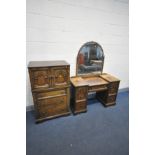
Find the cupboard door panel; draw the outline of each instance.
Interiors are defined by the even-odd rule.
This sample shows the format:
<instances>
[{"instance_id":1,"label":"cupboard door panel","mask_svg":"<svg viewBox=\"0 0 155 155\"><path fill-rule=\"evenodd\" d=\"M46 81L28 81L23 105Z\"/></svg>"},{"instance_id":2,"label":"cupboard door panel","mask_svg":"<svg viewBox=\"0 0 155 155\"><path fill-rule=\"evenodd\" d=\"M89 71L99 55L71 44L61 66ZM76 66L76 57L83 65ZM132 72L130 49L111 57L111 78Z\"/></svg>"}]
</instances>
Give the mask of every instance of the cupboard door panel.
<instances>
[{"instance_id":1,"label":"cupboard door panel","mask_svg":"<svg viewBox=\"0 0 155 155\"><path fill-rule=\"evenodd\" d=\"M48 77L49 72L48 69L42 69L38 70L33 70L32 73L32 78L33 82L32 85L34 89L45 88L49 88L50 84L49 75Z\"/></svg>"},{"instance_id":2,"label":"cupboard door panel","mask_svg":"<svg viewBox=\"0 0 155 155\"><path fill-rule=\"evenodd\" d=\"M65 85L69 84L69 68L54 68L53 71L53 79L54 77L53 82L54 80L53 85L56 86Z\"/></svg>"}]
</instances>

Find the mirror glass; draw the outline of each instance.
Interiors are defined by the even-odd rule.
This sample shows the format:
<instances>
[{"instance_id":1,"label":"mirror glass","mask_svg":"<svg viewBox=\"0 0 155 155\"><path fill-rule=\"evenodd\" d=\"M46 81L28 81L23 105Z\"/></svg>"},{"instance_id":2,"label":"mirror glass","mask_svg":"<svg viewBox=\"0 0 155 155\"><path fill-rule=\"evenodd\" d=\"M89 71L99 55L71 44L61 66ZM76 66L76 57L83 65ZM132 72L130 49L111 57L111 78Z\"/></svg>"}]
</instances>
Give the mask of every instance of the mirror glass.
<instances>
[{"instance_id":1,"label":"mirror glass","mask_svg":"<svg viewBox=\"0 0 155 155\"><path fill-rule=\"evenodd\" d=\"M101 74L102 72L104 61L104 55L102 47L97 43L95 42L87 42L89 43L85 43L80 49L78 53L77 60L77 75L88 74Z\"/></svg>"}]
</instances>

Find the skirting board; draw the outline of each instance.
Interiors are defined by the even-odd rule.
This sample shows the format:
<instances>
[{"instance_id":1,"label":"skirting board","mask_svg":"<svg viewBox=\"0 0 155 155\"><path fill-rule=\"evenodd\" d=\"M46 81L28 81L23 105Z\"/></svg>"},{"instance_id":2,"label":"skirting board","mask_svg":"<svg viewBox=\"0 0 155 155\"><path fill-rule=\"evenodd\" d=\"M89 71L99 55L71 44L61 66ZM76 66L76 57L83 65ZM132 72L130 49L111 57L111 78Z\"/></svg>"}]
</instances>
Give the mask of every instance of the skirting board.
<instances>
[{"instance_id":1,"label":"skirting board","mask_svg":"<svg viewBox=\"0 0 155 155\"><path fill-rule=\"evenodd\" d=\"M127 88L122 88L118 90L118 93L125 92L129 91L129 87L125 87Z\"/></svg>"},{"instance_id":2,"label":"skirting board","mask_svg":"<svg viewBox=\"0 0 155 155\"><path fill-rule=\"evenodd\" d=\"M29 105L31 106L26 106L26 111L30 111L34 110L34 105ZM118 93L120 93L124 92L129 91L129 90L128 86L127 88L123 88L119 89ZM95 97L95 93L91 93L88 95L88 99L93 99Z\"/></svg>"}]
</instances>

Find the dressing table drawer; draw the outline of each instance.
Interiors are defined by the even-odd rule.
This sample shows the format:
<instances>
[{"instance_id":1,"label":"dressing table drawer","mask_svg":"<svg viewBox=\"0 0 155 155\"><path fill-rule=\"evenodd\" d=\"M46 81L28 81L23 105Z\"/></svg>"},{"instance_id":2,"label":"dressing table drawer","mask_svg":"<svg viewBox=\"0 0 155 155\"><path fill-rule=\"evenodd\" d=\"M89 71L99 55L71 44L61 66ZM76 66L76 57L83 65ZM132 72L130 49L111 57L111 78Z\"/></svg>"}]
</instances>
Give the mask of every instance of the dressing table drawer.
<instances>
[{"instance_id":1,"label":"dressing table drawer","mask_svg":"<svg viewBox=\"0 0 155 155\"><path fill-rule=\"evenodd\" d=\"M108 96L107 99L107 103L114 103L116 100L117 95L111 95L113 96Z\"/></svg>"},{"instance_id":2,"label":"dressing table drawer","mask_svg":"<svg viewBox=\"0 0 155 155\"><path fill-rule=\"evenodd\" d=\"M75 109L77 110L86 109L87 103L86 101L82 101L80 102L76 102Z\"/></svg>"},{"instance_id":3,"label":"dressing table drawer","mask_svg":"<svg viewBox=\"0 0 155 155\"><path fill-rule=\"evenodd\" d=\"M116 103L117 94L113 95L108 95L108 92L103 93L105 92L99 92L98 94L97 92L97 97L99 101L101 101L104 106L108 106L113 105Z\"/></svg>"},{"instance_id":4,"label":"dressing table drawer","mask_svg":"<svg viewBox=\"0 0 155 155\"><path fill-rule=\"evenodd\" d=\"M93 92L102 91L107 89L107 85L100 85L98 86L90 86L88 90L90 91L88 92Z\"/></svg>"},{"instance_id":5,"label":"dressing table drawer","mask_svg":"<svg viewBox=\"0 0 155 155\"><path fill-rule=\"evenodd\" d=\"M117 93L119 85L119 81L117 82L113 82L109 84L109 93L112 94Z\"/></svg>"},{"instance_id":6,"label":"dressing table drawer","mask_svg":"<svg viewBox=\"0 0 155 155\"><path fill-rule=\"evenodd\" d=\"M87 108L87 101L86 100L84 101L76 102L74 109L74 114L82 112L85 112Z\"/></svg>"},{"instance_id":7,"label":"dressing table drawer","mask_svg":"<svg viewBox=\"0 0 155 155\"><path fill-rule=\"evenodd\" d=\"M87 87L80 87L76 88L75 92L76 91L75 95L76 101L82 100L87 98L87 92L88 94L87 89Z\"/></svg>"}]
</instances>

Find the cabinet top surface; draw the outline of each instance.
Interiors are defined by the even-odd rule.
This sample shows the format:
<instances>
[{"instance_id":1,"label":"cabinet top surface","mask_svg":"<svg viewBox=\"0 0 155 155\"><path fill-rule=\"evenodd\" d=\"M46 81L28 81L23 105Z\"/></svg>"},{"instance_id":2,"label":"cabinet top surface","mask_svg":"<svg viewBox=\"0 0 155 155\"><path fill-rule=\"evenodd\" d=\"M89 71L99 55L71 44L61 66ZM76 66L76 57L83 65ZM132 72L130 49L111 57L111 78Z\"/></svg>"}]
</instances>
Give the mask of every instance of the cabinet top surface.
<instances>
[{"instance_id":1,"label":"cabinet top surface","mask_svg":"<svg viewBox=\"0 0 155 155\"><path fill-rule=\"evenodd\" d=\"M28 68L39 67L44 67L57 66L69 66L69 62L68 64L67 62L63 60L60 60L56 61L30 61L28 65Z\"/></svg>"}]
</instances>

